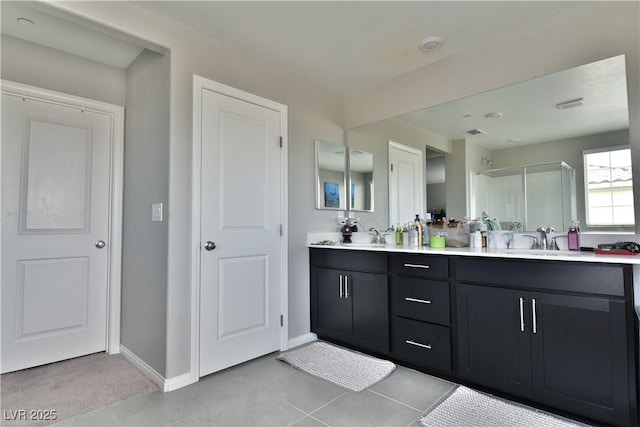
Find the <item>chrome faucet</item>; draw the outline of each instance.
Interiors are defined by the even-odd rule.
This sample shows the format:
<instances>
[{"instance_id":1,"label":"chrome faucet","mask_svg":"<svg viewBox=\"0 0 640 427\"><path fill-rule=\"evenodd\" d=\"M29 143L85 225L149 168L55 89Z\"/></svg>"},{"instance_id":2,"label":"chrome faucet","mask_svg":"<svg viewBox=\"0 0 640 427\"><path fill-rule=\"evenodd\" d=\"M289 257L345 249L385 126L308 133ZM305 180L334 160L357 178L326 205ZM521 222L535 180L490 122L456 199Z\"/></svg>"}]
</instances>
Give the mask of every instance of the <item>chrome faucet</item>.
<instances>
[{"instance_id":1,"label":"chrome faucet","mask_svg":"<svg viewBox=\"0 0 640 427\"><path fill-rule=\"evenodd\" d=\"M373 236L371 242L373 244L385 244L385 236L381 234L379 230L376 228L371 228L369 229L370 233L369 234Z\"/></svg>"},{"instance_id":2,"label":"chrome faucet","mask_svg":"<svg viewBox=\"0 0 640 427\"><path fill-rule=\"evenodd\" d=\"M548 235L556 230L552 227L548 227L545 229L544 227L540 227L536 230L540 233L541 238L539 244L539 249L548 250L559 250L555 240L555 236L549 243L548 239Z\"/></svg>"}]
</instances>

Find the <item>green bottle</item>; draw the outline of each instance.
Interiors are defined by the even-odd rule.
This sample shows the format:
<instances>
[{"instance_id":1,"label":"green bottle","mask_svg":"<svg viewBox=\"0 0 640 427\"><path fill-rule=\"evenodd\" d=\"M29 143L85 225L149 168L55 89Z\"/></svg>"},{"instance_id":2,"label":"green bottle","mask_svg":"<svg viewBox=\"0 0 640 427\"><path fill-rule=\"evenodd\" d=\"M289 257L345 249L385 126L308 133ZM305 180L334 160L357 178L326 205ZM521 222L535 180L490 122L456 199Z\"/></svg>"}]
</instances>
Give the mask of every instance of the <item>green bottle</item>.
<instances>
[{"instance_id":1,"label":"green bottle","mask_svg":"<svg viewBox=\"0 0 640 427\"><path fill-rule=\"evenodd\" d=\"M396 245L402 246L403 244L403 231L400 223L396 225L395 234L395 241Z\"/></svg>"}]
</instances>

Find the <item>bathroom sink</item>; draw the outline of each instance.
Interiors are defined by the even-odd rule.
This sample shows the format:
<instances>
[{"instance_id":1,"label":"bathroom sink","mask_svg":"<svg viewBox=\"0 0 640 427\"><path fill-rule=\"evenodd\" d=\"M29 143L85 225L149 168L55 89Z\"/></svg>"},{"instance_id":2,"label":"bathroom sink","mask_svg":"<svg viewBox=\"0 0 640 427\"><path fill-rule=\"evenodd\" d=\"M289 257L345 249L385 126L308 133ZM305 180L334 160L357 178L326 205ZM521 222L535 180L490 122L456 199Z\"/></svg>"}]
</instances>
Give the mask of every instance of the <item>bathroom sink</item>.
<instances>
[{"instance_id":1,"label":"bathroom sink","mask_svg":"<svg viewBox=\"0 0 640 427\"><path fill-rule=\"evenodd\" d=\"M550 256L567 256L579 254L575 251L561 250L554 250L532 249L513 249L507 249L497 250L495 251L511 254L533 255Z\"/></svg>"},{"instance_id":2,"label":"bathroom sink","mask_svg":"<svg viewBox=\"0 0 640 427\"><path fill-rule=\"evenodd\" d=\"M383 244L378 243L364 242L354 242L352 243L341 243L339 244L343 246L364 247L382 247L391 246L393 245L389 245L382 243Z\"/></svg>"}]
</instances>

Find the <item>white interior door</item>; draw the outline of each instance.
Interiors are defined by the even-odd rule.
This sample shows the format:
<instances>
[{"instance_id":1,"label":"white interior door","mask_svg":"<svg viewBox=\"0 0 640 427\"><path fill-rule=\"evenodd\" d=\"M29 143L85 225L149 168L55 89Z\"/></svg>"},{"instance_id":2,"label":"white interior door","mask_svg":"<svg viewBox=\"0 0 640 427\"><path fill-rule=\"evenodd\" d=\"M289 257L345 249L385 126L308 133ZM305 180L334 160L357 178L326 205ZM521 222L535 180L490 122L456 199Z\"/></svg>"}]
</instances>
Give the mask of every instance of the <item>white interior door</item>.
<instances>
[{"instance_id":1,"label":"white interior door","mask_svg":"<svg viewBox=\"0 0 640 427\"><path fill-rule=\"evenodd\" d=\"M414 219L416 214L424 215L424 195L426 191L425 183L423 177L423 170L422 151L390 141L389 142L388 150L389 154L389 209L391 226L400 223L405 224Z\"/></svg>"},{"instance_id":2,"label":"white interior door","mask_svg":"<svg viewBox=\"0 0 640 427\"><path fill-rule=\"evenodd\" d=\"M283 239L281 235L282 213L282 201L281 112L203 88L201 94L201 190L200 327L200 377L277 350L281 344L281 294L283 283L282 257Z\"/></svg>"},{"instance_id":3,"label":"white interior door","mask_svg":"<svg viewBox=\"0 0 640 427\"><path fill-rule=\"evenodd\" d=\"M110 161L113 129L110 116L43 100L17 97L3 92L2 97L2 328L2 373L106 350L109 225Z\"/></svg>"}]
</instances>

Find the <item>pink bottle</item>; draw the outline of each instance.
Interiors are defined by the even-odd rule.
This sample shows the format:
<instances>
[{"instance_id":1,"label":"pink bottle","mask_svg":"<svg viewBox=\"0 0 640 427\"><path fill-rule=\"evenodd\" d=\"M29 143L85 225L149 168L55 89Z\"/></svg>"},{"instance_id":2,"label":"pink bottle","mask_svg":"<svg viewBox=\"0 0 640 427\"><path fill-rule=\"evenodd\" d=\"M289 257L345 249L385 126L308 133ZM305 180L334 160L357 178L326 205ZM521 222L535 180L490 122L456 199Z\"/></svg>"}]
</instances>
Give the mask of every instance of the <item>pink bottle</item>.
<instances>
[{"instance_id":1,"label":"pink bottle","mask_svg":"<svg viewBox=\"0 0 640 427\"><path fill-rule=\"evenodd\" d=\"M579 226L577 221L570 225L568 232L568 249L574 251L578 251L580 247L579 236Z\"/></svg>"}]
</instances>

